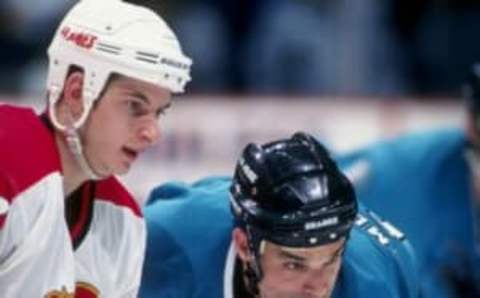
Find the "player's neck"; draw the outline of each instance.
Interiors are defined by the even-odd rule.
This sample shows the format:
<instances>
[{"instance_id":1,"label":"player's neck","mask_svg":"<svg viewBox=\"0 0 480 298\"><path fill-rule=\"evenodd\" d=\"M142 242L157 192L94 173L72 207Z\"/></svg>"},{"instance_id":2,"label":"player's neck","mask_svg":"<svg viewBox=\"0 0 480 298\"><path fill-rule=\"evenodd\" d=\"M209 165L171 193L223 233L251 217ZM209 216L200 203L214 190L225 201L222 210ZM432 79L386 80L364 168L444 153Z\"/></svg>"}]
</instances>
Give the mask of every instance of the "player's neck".
<instances>
[{"instance_id":1,"label":"player's neck","mask_svg":"<svg viewBox=\"0 0 480 298\"><path fill-rule=\"evenodd\" d=\"M63 182L65 196L67 197L83 183L88 180L87 176L83 171L73 155L70 151L65 141L64 137L61 133L57 132L55 134L56 143L59 151L62 167L64 177Z\"/></svg>"}]
</instances>

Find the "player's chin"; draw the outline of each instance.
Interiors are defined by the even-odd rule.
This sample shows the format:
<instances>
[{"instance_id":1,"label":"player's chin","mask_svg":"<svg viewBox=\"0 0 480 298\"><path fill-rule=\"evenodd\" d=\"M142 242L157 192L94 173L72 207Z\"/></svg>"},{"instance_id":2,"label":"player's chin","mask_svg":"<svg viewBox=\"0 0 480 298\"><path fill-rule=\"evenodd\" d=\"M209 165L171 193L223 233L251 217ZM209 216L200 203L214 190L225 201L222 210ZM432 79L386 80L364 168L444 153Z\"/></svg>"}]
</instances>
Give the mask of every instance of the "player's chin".
<instances>
[{"instance_id":1,"label":"player's chin","mask_svg":"<svg viewBox=\"0 0 480 298\"><path fill-rule=\"evenodd\" d=\"M330 298L331 296L329 294L325 295L315 295L308 294L300 296L303 298Z\"/></svg>"},{"instance_id":2,"label":"player's chin","mask_svg":"<svg viewBox=\"0 0 480 298\"><path fill-rule=\"evenodd\" d=\"M314 297L323 298L331 298L332 296L332 291L329 292L329 293L317 296Z\"/></svg>"},{"instance_id":3,"label":"player's chin","mask_svg":"<svg viewBox=\"0 0 480 298\"><path fill-rule=\"evenodd\" d=\"M113 174L118 175L123 175L127 174L130 171L132 164L133 163L124 161L117 166L113 172Z\"/></svg>"},{"instance_id":4,"label":"player's chin","mask_svg":"<svg viewBox=\"0 0 480 298\"><path fill-rule=\"evenodd\" d=\"M123 163L119 165L112 169L111 174L114 175L119 175L119 176L128 174L128 173L130 170L131 165L126 163Z\"/></svg>"},{"instance_id":5,"label":"player's chin","mask_svg":"<svg viewBox=\"0 0 480 298\"><path fill-rule=\"evenodd\" d=\"M131 163L124 160L118 160L110 163L109 166L105 166L103 167L101 172L103 177L106 177L114 175L119 175L119 176L127 174L130 170L131 166Z\"/></svg>"},{"instance_id":6,"label":"player's chin","mask_svg":"<svg viewBox=\"0 0 480 298\"><path fill-rule=\"evenodd\" d=\"M298 297L305 298L329 298L331 297L331 293L323 294L313 294L305 293L303 294L298 296Z\"/></svg>"}]
</instances>

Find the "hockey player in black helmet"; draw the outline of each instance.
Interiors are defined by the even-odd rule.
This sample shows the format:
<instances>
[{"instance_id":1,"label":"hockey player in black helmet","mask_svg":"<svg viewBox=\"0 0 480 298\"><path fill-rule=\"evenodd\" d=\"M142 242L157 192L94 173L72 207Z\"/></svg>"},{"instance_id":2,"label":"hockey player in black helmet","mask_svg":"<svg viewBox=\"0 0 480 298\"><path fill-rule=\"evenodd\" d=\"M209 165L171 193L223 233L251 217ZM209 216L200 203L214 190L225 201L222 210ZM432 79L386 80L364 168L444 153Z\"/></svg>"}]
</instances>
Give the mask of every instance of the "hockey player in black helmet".
<instances>
[{"instance_id":1,"label":"hockey player in black helmet","mask_svg":"<svg viewBox=\"0 0 480 298\"><path fill-rule=\"evenodd\" d=\"M317 279L312 280L320 287L326 287L320 291L325 296L332 288L339 268L341 255L357 212L357 203L352 185L337 167L323 147L307 134L298 133L288 140L279 141L262 146L251 144L245 149L237 165L231 188L231 202L237 228L233 233L239 255L244 262L246 275L249 279L250 290L257 292L258 281L262 281L261 250L273 250L286 254L292 262L291 266L305 266L307 262L301 262L295 259L307 259L305 252L311 247L311 253L320 255L318 262L320 272L329 269L332 275L319 274ZM293 268L275 268L275 264L265 263L279 272L285 269L291 272ZM305 285L314 291L316 285ZM296 253L296 248L301 251Z\"/></svg>"},{"instance_id":2,"label":"hockey player in black helmet","mask_svg":"<svg viewBox=\"0 0 480 298\"><path fill-rule=\"evenodd\" d=\"M291 137L262 145L249 144L244 150L237 164L233 178L210 177L191 185L180 183L169 183L156 188L152 193L145 209L149 234L141 297L247 298L251 297L282 298L292 297L305 298L339 297L343 298L382 297L417 297L415 262L411 251L401 232L358 205L352 185L330 157L326 149L310 135L298 133Z\"/></svg>"}]
</instances>

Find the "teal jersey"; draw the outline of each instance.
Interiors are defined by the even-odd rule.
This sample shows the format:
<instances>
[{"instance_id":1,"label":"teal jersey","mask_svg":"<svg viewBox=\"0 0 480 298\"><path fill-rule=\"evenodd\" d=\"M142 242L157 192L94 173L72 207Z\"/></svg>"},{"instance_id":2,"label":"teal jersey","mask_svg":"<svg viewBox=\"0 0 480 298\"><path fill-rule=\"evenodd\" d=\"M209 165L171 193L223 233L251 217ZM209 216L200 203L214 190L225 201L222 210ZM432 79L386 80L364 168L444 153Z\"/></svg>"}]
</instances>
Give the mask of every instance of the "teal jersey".
<instances>
[{"instance_id":1,"label":"teal jersey","mask_svg":"<svg viewBox=\"0 0 480 298\"><path fill-rule=\"evenodd\" d=\"M370 147L338 158L338 162L347 173L352 172L357 196L374 211L378 212L396 224L408 237L417 254L420 272L422 297L431 298L459 297L466 298L480 297L479 287L480 283L480 268L479 255L475 250L475 222L469 170L465 155L466 139L460 130L446 130L409 134L396 139L375 144Z\"/></svg>"},{"instance_id":2,"label":"teal jersey","mask_svg":"<svg viewBox=\"0 0 480 298\"><path fill-rule=\"evenodd\" d=\"M183 183L168 183L160 186L153 190L144 210L148 230L147 247L140 297L147 298L223 298L233 298L233 276L235 260L235 254L231 238L233 227L233 218L230 212L228 189L230 185L230 178L209 177L191 185ZM396 228L361 206L360 211L346 247L342 265L333 295L334 298L367 298L378 297L401 298L418 297L416 261L408 242Z\"/></svg>"}]
</instances>

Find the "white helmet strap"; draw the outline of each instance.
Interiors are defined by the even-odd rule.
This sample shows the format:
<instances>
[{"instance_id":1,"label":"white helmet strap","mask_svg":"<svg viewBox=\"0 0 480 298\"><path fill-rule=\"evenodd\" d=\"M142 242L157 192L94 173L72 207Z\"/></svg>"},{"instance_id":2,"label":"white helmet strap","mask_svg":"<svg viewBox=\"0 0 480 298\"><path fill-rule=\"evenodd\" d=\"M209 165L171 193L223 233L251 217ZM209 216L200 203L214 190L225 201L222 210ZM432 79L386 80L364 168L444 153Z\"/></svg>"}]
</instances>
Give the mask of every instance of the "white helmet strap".
<instances>
[{"instance_id":1,"label":"white helmet strap","mask_svg":"<svg viewBox=\"0 0 480 298\"><path fill-rule=\"evenodd\" d=\"M72 126L67 128L64 132L65 138L70 151L74 157L74 158L82 170L88 177L89 179L94 180L98 180L102 178L100 175L97 175L88 163L87 159L85 157L82 144L77 130Z\"/></svg>"},{"instance_id":2,"label":"white helmet strap","mask_svg":"<svg viewBox=\"0 0 480 298\"><path fill-rule=\"evenodd\" d=\"M55 107L57 103L60 99L61 93L60 88L56 87L57 86L53 86L49 88L49 98L48 102L49 106L49 113L53 124L58 130L62 131L66 131L67 127L59 121L56 115L55 111ZM78 119L74 121L72 116L72 121L71 126L76 129L80 128L85 122L89 114L93 104L94 99L91 93L87 88L83 88L83 108L82 113Z\"/></svg>"},{"instance_id":3,"label":"white helmet strap","mask_svg":"<svg viewBox=\"0 0 480 298\"><path fill-rule=\"evenodd\" d=\"M84 154L81 140L77 130L84 124L92 106L92 100L84 100L84 108L81 117L75 121L74 120L69 109L66 112L67 118L67 123L63 124L58 121L55 108L56 103L61 95L55 90L50 90L49 111L50 119L54 127L61 132L64 136L69 150L80 167L90 180L98 180L102 178L101 176L96 174L89 164Z\"/></svg>"}]
</instances>

